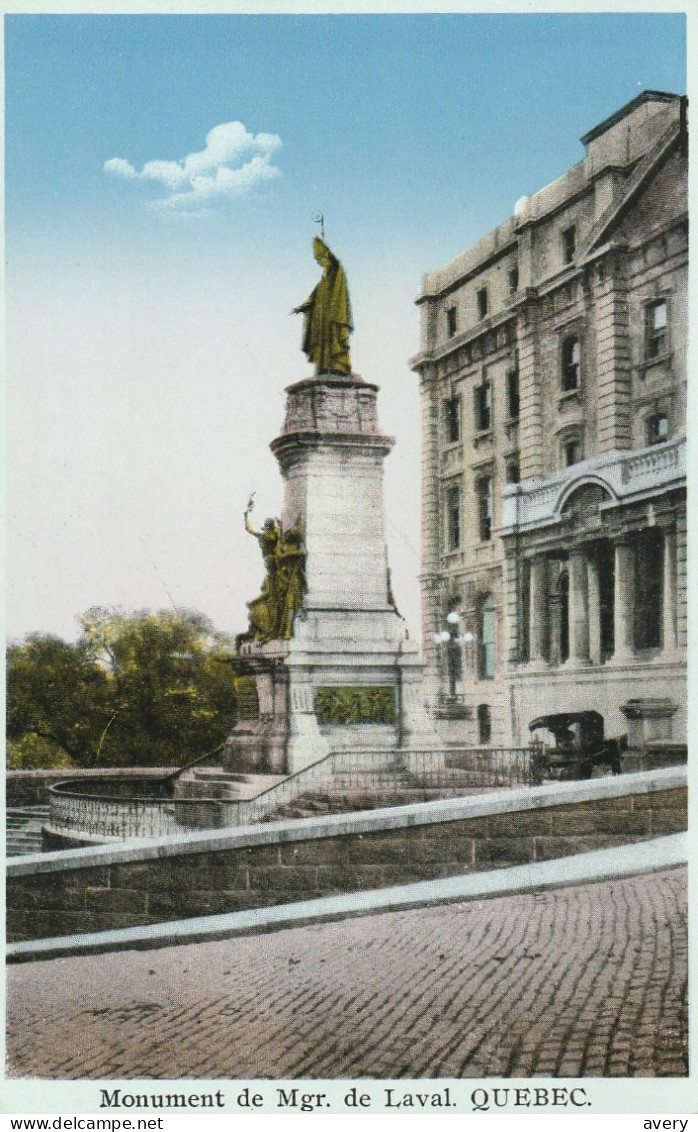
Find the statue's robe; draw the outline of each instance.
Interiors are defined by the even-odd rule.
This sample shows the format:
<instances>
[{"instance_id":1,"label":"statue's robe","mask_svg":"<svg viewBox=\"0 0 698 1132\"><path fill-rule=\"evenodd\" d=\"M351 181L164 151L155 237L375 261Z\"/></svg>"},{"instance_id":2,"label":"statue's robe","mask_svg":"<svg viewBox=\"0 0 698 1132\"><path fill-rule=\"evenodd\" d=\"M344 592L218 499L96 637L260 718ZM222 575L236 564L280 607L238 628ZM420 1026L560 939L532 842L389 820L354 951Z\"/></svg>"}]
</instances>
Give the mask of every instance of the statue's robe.
<instances>
[{"instance_id":1,"label":"statue's robe","mask_svg":"<svg viewBox=\"0 0 698 1132\"><path fill-rule=\"evenodd\" d=\"M351 309L346 276L340 263L328 249L330 262L321 279L307 300L298 310L305 318L302 348L309 360L315 365L317 373L334 373L347 376L352 372L349 350L349 335L353 328Z\"/></svg>"}]
</instances>

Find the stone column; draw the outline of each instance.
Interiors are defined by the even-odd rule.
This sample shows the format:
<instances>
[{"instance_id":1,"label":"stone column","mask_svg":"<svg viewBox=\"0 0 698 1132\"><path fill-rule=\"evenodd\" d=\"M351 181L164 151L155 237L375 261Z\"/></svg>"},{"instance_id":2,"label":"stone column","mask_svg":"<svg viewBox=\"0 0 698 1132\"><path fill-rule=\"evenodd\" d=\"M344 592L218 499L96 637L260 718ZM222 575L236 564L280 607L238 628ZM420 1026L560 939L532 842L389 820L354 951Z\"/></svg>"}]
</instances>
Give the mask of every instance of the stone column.
<instances>
[{"instance_id":1,"label":"stone column","mask_svg":"<svg viewBox=\"0 0 698 1132\"><path fill-rule=\"evenodd\" d=\"M530 663L540 667L546 666L548 662L546 653L548 613L547 604L547 560L543 557L538 557L531 560L530 567Z\"/></svg>"},{"instance_id":2,"label":"stone column","mask_svg":"<svg viewBox=\"0 0 698 1132\"><path fill-rule=\"evenodd\" d=\"M615 543L615 592L614 615L614 663L626 663L635 657L634 631L635 593L635 557L633 545L628 539Z\"/></svg>"},{"instance_id":3,"label":"stone column","mask_svg":"<svg viewBox=\"0 0 698 1132\"><path fill-rule=\"evenodd\" d=\"M672 528L666 528L664 532L663 589L663 653L673 655L677 647L676 618L676 584L677 580L676 559L676 531Z\"/></svg>"},{"instance_id":4,"label":"stone column","mask_svg":"<svg viewBox=\"0 0 698 1132\"><path fill-rule=\"evenodd\" d=\"M589 656L592 663L598 665L601 661L601 638L599 577L598 562L595 548L591 548L587 556L586 564L587 568L588 615L589 633Z\"/></svg>"},{"instance_id":5,"label":"stone column","mask_svg":"<svg viewBox=\"0 0 698 1132\"><path fill-rule=\"evenodd\" d=\"M587 563L584 551L580 549L569 551L569 625L570 653L568 663L572 665L589 664L589 615L587 581Z\"/></svg>"}]
</instances>

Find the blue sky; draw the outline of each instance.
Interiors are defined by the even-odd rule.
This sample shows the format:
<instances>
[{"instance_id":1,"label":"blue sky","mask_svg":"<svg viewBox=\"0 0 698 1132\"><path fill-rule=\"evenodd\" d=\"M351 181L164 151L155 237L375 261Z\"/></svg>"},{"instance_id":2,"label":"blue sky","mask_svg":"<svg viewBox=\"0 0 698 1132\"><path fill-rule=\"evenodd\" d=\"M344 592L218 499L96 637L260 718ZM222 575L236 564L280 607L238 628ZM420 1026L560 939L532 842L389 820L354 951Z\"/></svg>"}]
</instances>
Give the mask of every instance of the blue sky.
<instances>
[{"instance_id":1,"label":"blue sky","mask_svg":"<svg viewBox=\"0 0 698 1132\"><path fill-rule=\"evenodd\" d=\"M48 630L72 636L75 615L92 604L199 606L226 629L239 629L261 578L256 546L242 533L240 513L250 489L259 491L260 518L280 510L281 482L267 445L282 423L284 385L307 374L298 321L287 316L318 278L310 250L313 211L324 211L328 241L346 266L355 313L354 369L382 385L382 425L399 440L386 468L391 557L397 593L416 632L419 568L417 382L406 364L418 344L417 295L421 273L447 261L511 214L517 197L539 190L584 156L578 137L644 89L686 90L685 18L682 14L416 15L6 16L6 205L9 365L8 633Z\"/></svg>"}]
</instances>

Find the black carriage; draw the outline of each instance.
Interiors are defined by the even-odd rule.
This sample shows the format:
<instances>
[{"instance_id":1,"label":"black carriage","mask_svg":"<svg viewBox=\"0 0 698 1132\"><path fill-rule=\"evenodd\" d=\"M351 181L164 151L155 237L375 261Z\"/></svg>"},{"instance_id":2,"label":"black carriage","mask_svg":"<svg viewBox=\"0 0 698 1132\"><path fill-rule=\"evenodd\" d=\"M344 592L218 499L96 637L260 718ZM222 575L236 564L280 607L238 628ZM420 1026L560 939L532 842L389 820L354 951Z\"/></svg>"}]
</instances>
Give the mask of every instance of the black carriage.
<instances>
[{"instance_id":1,"label":"black carriage","mask_svg":"<svg viewBox=\"0 0 698 1132\"><path fill-rule=\"evenodd\" d=\"M530 732L546 729L554 737L554 746L546 744L543 760L545 776L562 779L590 778L596 765L609 767L614 775L621 772L621 753L627 749L627 735L605 740L603 717L597 712L591 711L559 713L538 717L529 724Z\"/></svg>"}]
</instances>

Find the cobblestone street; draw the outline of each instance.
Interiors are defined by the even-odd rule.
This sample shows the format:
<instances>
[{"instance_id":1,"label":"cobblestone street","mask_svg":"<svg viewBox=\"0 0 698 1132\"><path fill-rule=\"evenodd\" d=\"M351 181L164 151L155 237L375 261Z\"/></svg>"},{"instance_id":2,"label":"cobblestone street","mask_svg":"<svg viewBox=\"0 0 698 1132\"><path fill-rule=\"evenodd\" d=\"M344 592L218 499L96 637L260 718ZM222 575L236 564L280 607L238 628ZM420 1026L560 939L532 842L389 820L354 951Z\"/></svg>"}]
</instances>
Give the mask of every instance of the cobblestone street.
<instances>
[{"instance_id":1,"label":"cobblestone street","mask_svg":"<svg viewBox=\"0 0 698 1132\"><path fill-rule=\"evenodd\" d=\"M686 870L682 868L655 874L552 891L378 915L217 942L33 963L8 968L8 1075L15 1077L96 1078L428 1078L561 1076L684 1076L687 1072L686 1010L687 1006Z\"/></svg>"}]
</instances>

